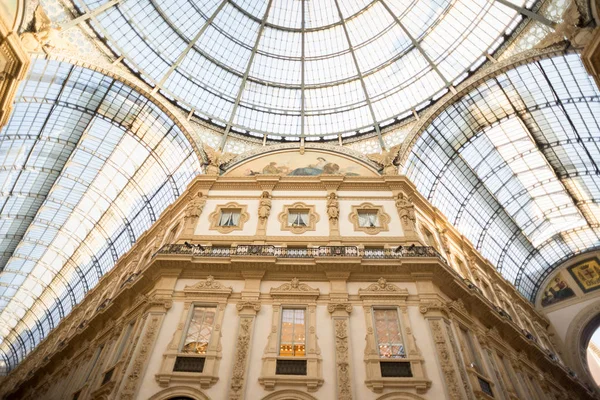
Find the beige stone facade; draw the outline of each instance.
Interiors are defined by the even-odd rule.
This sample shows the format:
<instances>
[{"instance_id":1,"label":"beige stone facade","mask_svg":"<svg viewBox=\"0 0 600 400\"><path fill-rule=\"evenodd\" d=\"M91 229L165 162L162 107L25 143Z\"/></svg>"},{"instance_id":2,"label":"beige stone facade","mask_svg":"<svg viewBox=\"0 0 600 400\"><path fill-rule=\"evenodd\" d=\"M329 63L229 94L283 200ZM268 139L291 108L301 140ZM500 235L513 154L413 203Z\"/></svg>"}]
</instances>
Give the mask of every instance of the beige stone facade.
<instances>
[{"instance_id":1,"label":"beige stone facade","mask_svg":"<svg viewBox=\"0 0 600 400\"><path fill-rule=\"evenodd\" d=\"M570 374L548 339L549 321L513 288L402 176L353 176L327 175L298 177L267 175L238 177L199 175L184 193L67 317L1 384L0 396L9 399L275 399L583 399L594 398L581 382ZM301 346L285 344L281 339L289 309L302 315ZM310 228L301 233L288 228L281 216L296 207L312 216ZM211 315L207 341L188 343L185 338L201 315ZM387 353L380 317L393 318L399 330L393 352ZM361 210L376 210L380 218L377 232L361 227L357 215ZM224 217L222 213L238 209L239 219ZM230 222L238 229L224 228Z\"/></svg>"}]
</instances>

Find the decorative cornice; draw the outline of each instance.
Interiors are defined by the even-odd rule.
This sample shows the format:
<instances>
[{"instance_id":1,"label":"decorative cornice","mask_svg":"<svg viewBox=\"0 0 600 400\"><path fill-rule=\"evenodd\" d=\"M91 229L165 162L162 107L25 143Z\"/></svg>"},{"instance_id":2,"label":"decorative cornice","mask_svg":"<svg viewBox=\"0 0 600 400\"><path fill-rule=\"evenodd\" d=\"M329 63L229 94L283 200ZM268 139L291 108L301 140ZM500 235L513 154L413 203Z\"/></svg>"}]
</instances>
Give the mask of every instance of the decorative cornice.
<instances>
[{"instance_id":1,"label":"decorative cornice","mask_svg":"<svg viewBox=\"0 0 600 400\"><path fill-rule=\"evenodd\" d=\"M307 297L313 297L316 299L320 293L319 289L315 289L304 283L300 283L299 279L293 278L290 283L285 283L278 287L270 289L270 295L275 298L280 297L296 296Z\"/></svg>"}]
</instances>

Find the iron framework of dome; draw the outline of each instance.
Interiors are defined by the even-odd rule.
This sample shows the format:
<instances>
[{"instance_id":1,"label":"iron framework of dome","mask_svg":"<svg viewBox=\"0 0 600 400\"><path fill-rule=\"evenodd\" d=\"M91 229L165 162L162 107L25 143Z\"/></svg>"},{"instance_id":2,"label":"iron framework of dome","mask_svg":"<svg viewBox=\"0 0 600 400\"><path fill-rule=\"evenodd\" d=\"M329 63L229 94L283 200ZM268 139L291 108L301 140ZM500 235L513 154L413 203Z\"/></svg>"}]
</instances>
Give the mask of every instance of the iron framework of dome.
<instances>
[{"instance_id":1,"label":"iron framework of dome","mask_svg":"<svg viewBox=\"0 0 600 400\"><path fill-rule=\"evenodd\" d=\"M91 21L91 25L110 48L133 71L163 95L188 111L225 128L225 138L230 131L273 139L299 140L330 140L374 131L409 116L441 97L485 62L488 54L493 54L521 21L520 7L531 7L534 1L482 0L349 0L219 0L158 2L153 0L124 0L101 12ZM104 0L76 0L80 13L89 13L105 4Z\"/></svg>"}]
</instances>

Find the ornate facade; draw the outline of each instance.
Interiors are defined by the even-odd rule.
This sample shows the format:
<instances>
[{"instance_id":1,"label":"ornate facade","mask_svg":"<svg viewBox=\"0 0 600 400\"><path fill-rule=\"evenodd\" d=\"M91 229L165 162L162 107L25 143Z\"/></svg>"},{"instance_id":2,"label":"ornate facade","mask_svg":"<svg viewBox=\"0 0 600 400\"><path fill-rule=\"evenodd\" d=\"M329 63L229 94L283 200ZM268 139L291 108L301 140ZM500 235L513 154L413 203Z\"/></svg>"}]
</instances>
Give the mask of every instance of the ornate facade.
<instances>
[{"instance_id":1,"label":"ornate facade","mask_svg":"<svg viewBox=\"0 0 600 400\"><path fill-rule=\"evenodd\" d=\"M200 175L74 310L3 382L0 395L8 399L334 399L590 399L594 396L569 370L548 338L552 334L548 321L524 298L415 190L411 182L399 175L378 175L372 165L346 157L348 163L358 166L363 175L319 175L315 176L241 175L245 164L236 165L223 175ZM295 210L300 213L296 219L280 217ZM292 228L306 223L310 230Z\"/></svg>"}]
</instances>

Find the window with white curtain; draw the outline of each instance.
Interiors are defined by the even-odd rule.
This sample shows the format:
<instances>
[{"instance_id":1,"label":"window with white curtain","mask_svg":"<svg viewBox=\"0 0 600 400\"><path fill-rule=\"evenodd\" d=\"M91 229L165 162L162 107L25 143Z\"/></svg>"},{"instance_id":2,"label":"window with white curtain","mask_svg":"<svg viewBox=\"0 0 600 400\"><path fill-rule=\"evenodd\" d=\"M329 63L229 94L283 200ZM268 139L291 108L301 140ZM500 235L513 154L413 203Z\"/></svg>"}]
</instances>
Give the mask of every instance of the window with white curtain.
<instances>
[{"instance_id":1,"label":"window with white curtain","mask_svg":"<svg viewBox=\"0 0 600 400\"><path fill-rule=\"evenodd\" d=\"M238 226L239 224L241 212L239 209L222 209L219 221L219 226L225 227L234 226Z\"/></svg>"},{"instance_id":2,"label":"window with white curtain","mask_svg":"<svg viewBox=\"0 0 600 400\"><path fill-rule=\"evenodd\" d=\"M376 210L358 210L358 221L359 227L378 227L380 226L379 222L378 211Z\"/></svg>"},{"instance_id":3,"label":"window with white curtain","mask_svg":"<svg viewBox=\"0 0 600 400\"><path fill-rule=\"evenodd\" d=\"M288 217L288 226L293 227L307 227L309 223L309 210L289 210Z\"/></svg>"}]
</instances>

